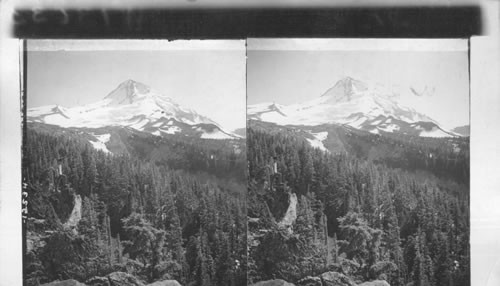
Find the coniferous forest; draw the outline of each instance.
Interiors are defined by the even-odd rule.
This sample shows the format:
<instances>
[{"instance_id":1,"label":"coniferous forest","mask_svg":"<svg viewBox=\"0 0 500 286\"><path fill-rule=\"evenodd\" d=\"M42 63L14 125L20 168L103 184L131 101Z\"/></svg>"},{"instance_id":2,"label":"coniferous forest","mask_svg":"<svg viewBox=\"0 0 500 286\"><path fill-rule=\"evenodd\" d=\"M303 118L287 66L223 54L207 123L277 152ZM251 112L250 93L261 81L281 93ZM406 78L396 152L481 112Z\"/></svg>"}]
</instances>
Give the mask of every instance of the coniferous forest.
<instances>
[{"instance_id":1,"label":"coniferous forest","mask_svg":"<svg viewBox=\"0 0 500 286\"><path fill-rule=\"evenodd\" d=\"M109 154L96 150L86 140L59 132L28 126L27 131L24 158L25 195L28 202L28 214L25 223L25 232L24 285L39 285L53 281L74 279L89 285L143 285L161 281L167 285L246 285L246 182L245 178L246 160L245 152L236 152L231 149L216 150L217 140L210 144L197 144L177 139L174 147L165 147L152 136L142 140L140 144L161 145L163 157L155 156L156 161L138 151L137 147L127 154ZM226 176L240 172L238 176Z\"/></svg>"},{"instance_id":2,"label":"coniferous forest","mask_svg":"<svg viewBox=\"0 0 500 286\"><path fill-rule=\"evenodd\" d=\"M470 285L469 209L468 156L468 138L462 140L463 150L454 156L454 161L445 160L450 153L443 142L430 138L414 145L404 145L395 138L383 137L402 147L403 153L415 155L397 158L372 160L354 153L329 153L312 147L304 140L283 128L277 133L264 128L254 128L250 125L247 136L249 170L248 209L248 279L250 284L264 280L280 279L300 285ZM428 160L430 150L435 160ZM380 139L380 135L369 135Z\"/></svg>"},{"instance_id":3,"label":"coniferous forest","mask_svg":"<svg viewBox=\"0 0 500 286\"><path fill-rule=\"evenodd\" d=\"M22 185L21 194L23 286L471 286L470 211L470 112L471 96L470 39L379 39L251 38L235 39L63 41L46 39L19 41L18 51L20 104L22 112ZM305 35L314 33L315 27L308 27Z\"/></svg>"},{"instance_id":4,"label":"coniferous forest","mask_svg":"<svg viewBox=\"0 0 500 286\"><path fill-rule=\"evenodd\" d=\"M158 281L167 285L247 285L284 280L295 285L436 285L470 285L468 138L457 139L450 143L443 139L422 138L408 143L405 137L350 134L349 151L333 153L311 147L306 140L287 129L251 124L247 130L246 148L239 143L174 137L169 138L125 133L122 138L126 152L111 154L96 150L75 131L30 124L27 129L24 159L25 190L28 203L28 214L25 224L25 285L35 285L72 279L90 285L147 285ZM386 156L379 146L397 146L401 156ZM379 152L366 157L366 142L377 145Z\"/></svg>"}]
</instances>

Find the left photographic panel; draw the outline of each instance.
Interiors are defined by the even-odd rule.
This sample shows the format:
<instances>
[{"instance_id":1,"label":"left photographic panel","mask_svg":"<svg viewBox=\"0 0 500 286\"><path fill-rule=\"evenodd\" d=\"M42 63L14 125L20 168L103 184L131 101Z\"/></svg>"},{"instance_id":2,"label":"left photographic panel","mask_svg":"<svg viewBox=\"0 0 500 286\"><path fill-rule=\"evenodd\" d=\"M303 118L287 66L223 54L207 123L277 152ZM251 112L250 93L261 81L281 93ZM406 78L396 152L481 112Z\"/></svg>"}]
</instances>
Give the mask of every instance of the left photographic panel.
<instances>
[{"instance_id":1,"label":"left photographic panel","mask_svg":"<svg viewBox=\"0 0 500 286\"><path fill-rule=\"evenodd\" d=\"M174 41L152 40L30 40L24 45L24 84L26 109L23 140L23 199L26 203L23 218L24 260L24 285L246 285L246 78L245 41L205 40ZM68 284L56 284L66 280Z\"/></svg>"}]
</instances>

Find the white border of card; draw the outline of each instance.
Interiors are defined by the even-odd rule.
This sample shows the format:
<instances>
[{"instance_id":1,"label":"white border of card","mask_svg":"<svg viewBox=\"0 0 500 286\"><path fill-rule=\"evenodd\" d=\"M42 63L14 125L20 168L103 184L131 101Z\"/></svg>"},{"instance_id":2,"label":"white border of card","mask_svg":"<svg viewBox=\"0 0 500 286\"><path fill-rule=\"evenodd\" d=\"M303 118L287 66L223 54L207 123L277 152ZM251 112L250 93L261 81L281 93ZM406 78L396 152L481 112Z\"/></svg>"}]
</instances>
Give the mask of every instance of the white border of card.
<instances>
[{"instance_id":1,"label":"white border of card","mask_svg":"<svg viewBox=\"0 0 500 286\"><path fill-rule=\"evenodd\" d=\"M499 18L500 4L496 1L482 1L486 36L472 37L470 41L471 99L471 200L470 204L471 218L471 285L500 285L500 180L498 162L500 162L500 149L498 127L500 120L500 57ZM20 70L22 43L19 39L10 38L8 25L1 25L2 31L0 54L1 71L0 90L0 251L0 285L22 285L22 278L21 199L21 147ZM1 19L4 23L12 9L3 9Z\"/></svg>"}]
</instances>

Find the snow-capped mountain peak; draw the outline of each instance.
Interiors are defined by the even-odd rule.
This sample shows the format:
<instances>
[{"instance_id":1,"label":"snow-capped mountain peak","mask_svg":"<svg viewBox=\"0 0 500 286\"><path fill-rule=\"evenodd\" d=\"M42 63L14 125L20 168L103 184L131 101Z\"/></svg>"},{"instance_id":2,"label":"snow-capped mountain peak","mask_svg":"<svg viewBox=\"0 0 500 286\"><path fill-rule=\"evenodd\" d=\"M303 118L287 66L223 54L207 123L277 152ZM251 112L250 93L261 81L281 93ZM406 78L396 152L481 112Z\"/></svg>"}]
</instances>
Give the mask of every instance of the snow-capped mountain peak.
<instances>
[{"instance_id":1,"label":"snow-capped mountain peak","mask_svg":"<svg viewBox=\"0 0 500 286\"><path fill-rule=\"evenodd\" d=\"M225 135L215 136L219 139L237 138L237 136L223 130L221 126L209 118L199 114L195 111L181 106L168 97L156 91L145 84L132 80L126 80L101 100L87 105L65 108L58 105L33 108L28 110L28 121L57 125L62 127L95 128L110 126L121 126L151 133L156 135L181 133L193 134L193 128L201 124L213 126L209 128L198 128L196 133L202 138L211 138L210 133L217 132ZM200 134L204 132L209 134Z\"/></svg>"},{"instance_id":2,"label":"snow-capped mountain peak","mask_svg":"<svg viewBox=\"0 0 500 286\"><path fill-rule=\"evenodd\" d=\"M327 90L321 97L329 97L338 101L343 100L349 100L353 95L361 93L367 90L368 86L364 83L360 81L350 77L345 77L336 82L336 83L333 87Z\"/></svg>"},{"instance_id":3,"label":"snow-capped mountain peak","mask_svg":"<svg viewBox=\"0 0 500 286\"><path fill-rule=\"evenodd\" d=\"M121 83L117 88L107 95L104 99L110 100L108 105L113 105L128 104L133 103L136 99L141 97L150 93L151 89L146 85L142 83L134 81L129 79Z\"/></svg>"},{"instance_id":4,"label":"snow-capped mountain peak","mask_svg":"<svg viewBox=\"0 0 500 286\"><path fill-rule=\"evenodd\" d=\"M249 119L271 122L281 125L303 125L312 126L335 123L348 125L355 128L369 131L374 133L383 132L400 132L410 134L414 134L409 124L417 122L429 122L439 127L439 124L428 116L408 107L402 106L397 102L393 92L380 85L373 86L351 77L344 77L339 80L321 96L308 101L285 106L274 104L258 104L249 106L247 111ZM413 126L417 134L426 134L421 130ZM444 130L441 134L453 136L453 133ZM395 122L390 123L391 119Z\"/></svg>"}]
</instances>

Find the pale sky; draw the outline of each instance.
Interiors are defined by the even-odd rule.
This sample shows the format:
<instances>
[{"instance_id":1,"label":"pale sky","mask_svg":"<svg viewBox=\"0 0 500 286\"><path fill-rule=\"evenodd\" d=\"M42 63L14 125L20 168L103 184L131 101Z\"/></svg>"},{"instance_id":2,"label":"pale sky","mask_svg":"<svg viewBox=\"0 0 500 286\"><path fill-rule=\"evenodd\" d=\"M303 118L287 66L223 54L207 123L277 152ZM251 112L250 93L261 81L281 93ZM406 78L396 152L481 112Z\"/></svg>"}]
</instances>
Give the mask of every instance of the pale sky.
<instances>
[{"instance_id":1,"label":"pale sky","mask_svg":"<svg viewBox=\"0 0 500 286\"><path fill-rule=\"evenodd\" d=\"M28 97L28 108L46 105L58 104L67 107L92 103L105 97L123 81L130 79L143 83L171 98L182 106L191 108L217 122L227 129L232 130L245 127L246 114L245 41L239 41L155 41L28 41Z\"/></svg>"},{"instance_id":2,"label":"pale sky","mask_svg":"<svg viewBox=\"0 0 500 286\"><path fill-rule=\"evenodd\" d=\"M379 83L400 94L399 104L411 107L429 116L448 128L469 124L469 86L467 40L461 40L268 40L249 39L247 46L247 88L248 104L267 102L274 102L286 105L306 101L320 96L343 77L349 76L372 85ZM409 86L421 92L427 87L429 92L422 96L412 95Z\"/></svg>"}]
</instances>

